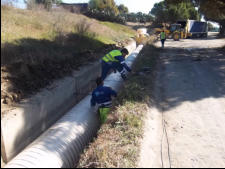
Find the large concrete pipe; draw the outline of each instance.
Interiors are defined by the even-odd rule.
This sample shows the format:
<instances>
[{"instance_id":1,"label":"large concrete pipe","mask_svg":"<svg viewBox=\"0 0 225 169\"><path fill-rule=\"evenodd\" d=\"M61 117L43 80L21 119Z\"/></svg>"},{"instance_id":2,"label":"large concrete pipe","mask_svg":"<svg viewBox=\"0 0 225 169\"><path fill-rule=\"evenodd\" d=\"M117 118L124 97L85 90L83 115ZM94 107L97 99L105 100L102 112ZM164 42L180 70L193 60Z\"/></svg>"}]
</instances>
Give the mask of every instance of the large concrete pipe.
<instances>
[{"instance_id":1,"label":"large concrete pipe","mask_svg":"<svg viewBox=\"0 0 225 169\"><path fill-rule=\"evenodd\" d=\"M67 168L74 167L79 158L80 153L82 152L84 148L97 132L99 125L99 121L96 113L96 109L90 108L90 100L92 96L88 95L65 115L37 139L23 151L19 154L4 167L7 168L63 168ZM105 85L111 87L115 90L118 91L123 81L121 78L119 73L108 75L105 81ZM143 46L141 45L126 59L126 63L131 67L138 54L141 50Z\"/></svg>"},{"instance_id":2,"label":"large concrete pipe","mask_svg":"<svg viewBox=\"0 0 225 169\"><path fill-rule=\"evenodd\" d=\"M3 157L3 161L7 163L22 151L26 147L30 144L58 120L75 105L87 95L95 86L95 80L97 76L101 73L101 65L100 60L89 64L84 65L78 70L74 70L71 75L64 77L64 78L55 80L54 82L45 88L41 89L41 90L30 97L22 101L18 104L6 111L2 110L1 127L1 157ZM133 39L129 39L124 46L128 49L129 53L132 53L136 48L136 43Z\"/></svg>"},{"instance_id":3,"label":"large concrete pipe","mask_svg":"<svg viewBox=\"0 0 225 169\"><path fill-rule=\"evenodd\" d=\"M129 38L126 43L123 47L125 47L129 52L130 55L136 48L137 47L136 42L134 39L130 38Z\"/></svg>"}]
</instances>

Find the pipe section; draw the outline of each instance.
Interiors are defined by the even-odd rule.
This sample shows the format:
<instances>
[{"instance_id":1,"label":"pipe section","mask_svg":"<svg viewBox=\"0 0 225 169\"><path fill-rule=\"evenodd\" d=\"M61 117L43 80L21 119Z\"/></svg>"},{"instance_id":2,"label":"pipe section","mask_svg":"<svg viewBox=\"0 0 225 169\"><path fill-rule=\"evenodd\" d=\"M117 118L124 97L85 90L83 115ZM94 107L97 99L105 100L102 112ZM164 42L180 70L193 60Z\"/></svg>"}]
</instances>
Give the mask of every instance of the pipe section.
<instances>
[{"instance_id":1,"label":"pipe section","mask_svg":"<svg viewBox=\"0 0 225 169\"><path fill-rule=\"evenodd\" d=\"M96 113L96 108L90 108L90 101L91 97L92 96L88 95L74 107L65 115L51 127L39 137L30 145L23 151L19 154L4 167L7 168L71 168L75 166L79 159L80 154L89 142L96 134L100 123L98 117ZM115 90L118 91L123 81L119 73L113 73L105 79L105 85L111 87ZM126 63L131 67L141 49L143 48L143 45L139 45L133 53L126 59Z\"/></svg>"}]
</instances>

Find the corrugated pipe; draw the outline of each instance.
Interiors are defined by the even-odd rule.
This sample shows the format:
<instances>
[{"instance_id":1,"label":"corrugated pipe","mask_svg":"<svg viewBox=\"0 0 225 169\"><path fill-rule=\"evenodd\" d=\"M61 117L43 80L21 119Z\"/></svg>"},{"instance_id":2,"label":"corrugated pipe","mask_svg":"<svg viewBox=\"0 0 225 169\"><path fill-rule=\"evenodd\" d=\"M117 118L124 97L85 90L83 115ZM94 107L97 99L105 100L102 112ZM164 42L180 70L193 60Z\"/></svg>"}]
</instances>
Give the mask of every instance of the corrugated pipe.
<instances>
[{"instance_id":1,"label":"corrugated pipe","mask_svg":"<svg viewBox=\"0 0 225 169\"><path fill-rule=\"evenodd\" d=\"M80 153L82 152L85 147L96 134L100 124L96 113L96 109L90 108L90 100L92 96L88 95L65 115L44 133L23 151L19 154L4 167L7 168L68 168L75 167L75 164L78 162ZM105 85L111 87L115 90L118 91L123 81L121 78L119 73L113 74L112 74L107 77L105 81ZM126 63L131 67L138 54L141 50L143 46L141 45L136 48L136 50L126 59Z\"/></svg>"}]
</instances>

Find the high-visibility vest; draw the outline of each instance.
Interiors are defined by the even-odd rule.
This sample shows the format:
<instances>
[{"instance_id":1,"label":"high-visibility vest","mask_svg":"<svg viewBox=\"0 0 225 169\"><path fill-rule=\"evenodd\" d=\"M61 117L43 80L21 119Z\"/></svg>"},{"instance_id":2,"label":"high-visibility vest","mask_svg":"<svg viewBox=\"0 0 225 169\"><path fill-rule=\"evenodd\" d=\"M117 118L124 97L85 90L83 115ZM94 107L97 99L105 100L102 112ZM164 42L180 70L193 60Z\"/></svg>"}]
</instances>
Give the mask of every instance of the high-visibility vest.
<instances>
[{"instance_id":1,"label":"high-visibility vest","mask_svg":"<svg viewBox=\"0 0 225 169\"><path fill-rule=\"evenodd\" d=\"M166 37L165 32L161 32L160 36L161 34L160 38L162 39L165 39Z\"/></svg>"},{"instance_id":2,"label":"high-visibility vest","mask_svg":"<svg viewBox=\"0 0 225 169\"><path fill-rule=\"evenodd\" d=\"M106 62L106 63L109 62L120 62L114 57L119 56L123 55L122 54L120 50L114 50L110 52L103 57L102 60Z\"/></svg>"}]
</instances>

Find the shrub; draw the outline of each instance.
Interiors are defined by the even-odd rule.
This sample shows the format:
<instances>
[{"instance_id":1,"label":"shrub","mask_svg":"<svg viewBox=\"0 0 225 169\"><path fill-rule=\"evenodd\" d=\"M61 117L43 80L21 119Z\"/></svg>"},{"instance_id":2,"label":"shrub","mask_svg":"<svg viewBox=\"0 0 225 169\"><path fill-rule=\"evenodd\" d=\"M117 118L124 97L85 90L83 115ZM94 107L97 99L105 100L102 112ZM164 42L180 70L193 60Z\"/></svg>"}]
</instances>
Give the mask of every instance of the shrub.
<instances>
[{"instance_id":1,"label":"shrub","mask_svg":"<svg viewBox=\"0 0 225 169\"><path fill-rule=\"evenodd\" d=\"M33 0L29 0L25 3L27 4L27 9L30 10L44 10L45 8L43 4L38 4Z\"/></svg>"},{"instance_id":2,"label":"shrub","mask_svg":"<svg viewBox=\"0 0 225 169\"><path fill-rule=\"evenodd\" d=\"M74 28L77 33L81 35L84 35L88 33L91 25L89 21L88 23L86 19L82 19L84 20L81 20L79 24L76 24Z\"/></svg>"},{"instance_id":3,"label":"shrub","mask_svg":"<svg viewBox=\"0 0 225 169\"><path fill-rule=\"evenodd\" d=\"M87 12L85 14L86 16L97 19L101 21L107 21L114 22L122 24L125 24L126 20L124 16L123 18L123 16L114 14L114 13L107 10L100 11L100 10L95 9L91 9L89 8Z\"/></svg>"}]
</instances>

